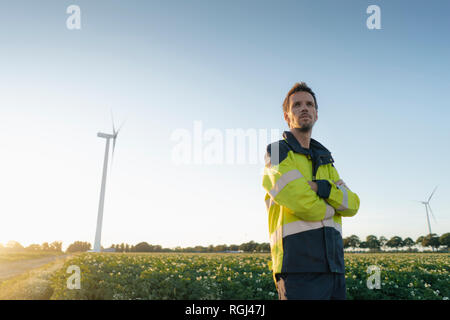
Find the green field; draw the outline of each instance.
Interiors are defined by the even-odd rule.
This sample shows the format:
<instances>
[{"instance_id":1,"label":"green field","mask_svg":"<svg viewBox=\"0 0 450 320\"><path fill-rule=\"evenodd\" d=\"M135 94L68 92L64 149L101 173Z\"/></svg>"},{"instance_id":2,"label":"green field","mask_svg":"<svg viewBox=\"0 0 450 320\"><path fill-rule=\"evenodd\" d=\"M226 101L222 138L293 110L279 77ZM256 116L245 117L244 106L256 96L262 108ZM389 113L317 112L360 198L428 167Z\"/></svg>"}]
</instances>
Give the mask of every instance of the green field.
<instances>
[{"instance_id":1,"label":"green field","mask_svg":"<svg viewBox=\"0 0 450 320\"><path fill-rule=\"evenodd\" d=\"M129 253L82 253L62 259L8 280L0 282L0 299L179 299L197 300L204 299L248 299L263 300L278 299L271 272L268 267L270 254L172 253L151 253L147 254ZM421 300L425 299L448 300L450 296L450 253L385 253L363 254L345 253L347 295L347 299L384 299ZM368 289L367 280L371 274L366 272L369 266L378 266L380 273L380 289ZM80 289L68 289L68 278L74 275L67 272L68 267L74 265L80 268Z\"/></svg>"},{"instance_id":2,"label":"green field","mask_svg":"<svg viewBox=\"0 0 450 320\"><path fill-rule=\"evenodd\" d=\"M203 299L254 299L259 300L278 299L272 276L267 264L270 259L270 254L182 254L168 253L134 254L105 253L101 254L85 253L66 261L65 265L51 277L52 294L51 299L188 299L196 300ZM347 295L347 299L432 299L447 300L450 296L450 254L418 253L380 253L378 254L345 254ZM72 264L80 267L81 289L67 289L67 280L70 275L65 270ZM380 269L380 289L367 289L367 279L371 274L367 273L367 268L372 265Z\"/></svg>"}]
</instances>

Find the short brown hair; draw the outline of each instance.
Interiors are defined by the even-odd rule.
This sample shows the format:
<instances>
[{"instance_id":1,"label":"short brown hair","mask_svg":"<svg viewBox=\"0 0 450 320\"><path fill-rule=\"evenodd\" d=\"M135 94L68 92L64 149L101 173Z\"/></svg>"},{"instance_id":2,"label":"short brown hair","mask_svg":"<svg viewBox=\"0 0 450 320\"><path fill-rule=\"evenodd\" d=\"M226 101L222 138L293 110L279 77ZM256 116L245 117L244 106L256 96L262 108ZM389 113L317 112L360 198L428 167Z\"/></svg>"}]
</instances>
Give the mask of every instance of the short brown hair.
<instances>
[{"instance_id":1,"label":"short brown hair","mask_svg":"<svg viewBox=\"0 0 450 320\"><path fill-rule=\"evenodd\" d=\"M315 95L311 88L309 88L305 82L301 82L299 83L295 83L295 85L291 88L286 97L283 103L283 110L284 112L288 112L289 104L289 97L293 94L297 92L301 92L302 91L310 93L313 97L316 110L318 110L318 107Z\"/></svg>"}]
</instances>

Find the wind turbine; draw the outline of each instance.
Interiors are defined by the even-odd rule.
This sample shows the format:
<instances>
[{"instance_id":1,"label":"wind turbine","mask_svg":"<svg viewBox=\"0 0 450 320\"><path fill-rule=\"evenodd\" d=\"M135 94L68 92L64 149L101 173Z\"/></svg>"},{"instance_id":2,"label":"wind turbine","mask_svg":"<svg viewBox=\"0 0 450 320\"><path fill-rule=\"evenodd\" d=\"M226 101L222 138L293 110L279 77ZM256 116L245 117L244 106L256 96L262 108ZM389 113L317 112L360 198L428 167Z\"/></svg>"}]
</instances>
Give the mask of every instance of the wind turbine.
<instances>
[{"instance_id":1,"label":"wind turbine","mask_svg":"<svg viewBox=\"0 0 450 320\"><path fill-rule=\"evenodd\" d=\"M103 171L101 187L100 199L98 211L97 224L95 238L94 247L93 252L101 252L101 238L102 224L104 204L105 192L107 172L110 141L110 139L113 139L112 158L113 161L114 155L115 145L118 134L123 125L123 122L117 131L115 129L113 116L111 111L111 113L113 130L113 134L109 134L100 132L96 135L101 138L105 138L106 140L105 156L104 157Z\"/></svg>"},{"instance_id":2,"label":"wind turbine","mask_svg":"<svg viewBox=\"0 0 450 320\"><path fill-rule=\"evenodd\" d=\"M429 233L430 235L431 233L431 229L429 217L428 208L430 212L435 222L436 222L436 220L433 213L431 209L431 207L429 203L433 195L437 188L437 185L428 199L427 201L417 201L425 205L426 212L428 225Z\"/></svg>"}]
</instances>

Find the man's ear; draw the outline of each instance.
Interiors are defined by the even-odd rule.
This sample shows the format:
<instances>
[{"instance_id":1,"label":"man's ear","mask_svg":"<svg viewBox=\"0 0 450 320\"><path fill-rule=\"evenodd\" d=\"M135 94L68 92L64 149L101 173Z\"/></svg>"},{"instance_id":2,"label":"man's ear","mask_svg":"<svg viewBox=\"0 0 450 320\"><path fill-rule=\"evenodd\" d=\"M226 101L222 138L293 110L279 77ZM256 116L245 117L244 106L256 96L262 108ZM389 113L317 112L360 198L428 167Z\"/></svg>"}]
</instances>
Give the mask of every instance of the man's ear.
<instances>
[{"instance_id":1,"label":"man's ear","mask_svg":"<svg viewBox=\"0 0 450 320\"><path fill-rule=\"evenodd\" d=\"M284 118L288 125L289 128L290 126L290 122L289 117L287 113L288 112L284 112Z\"/></svg>"}]
</instances>

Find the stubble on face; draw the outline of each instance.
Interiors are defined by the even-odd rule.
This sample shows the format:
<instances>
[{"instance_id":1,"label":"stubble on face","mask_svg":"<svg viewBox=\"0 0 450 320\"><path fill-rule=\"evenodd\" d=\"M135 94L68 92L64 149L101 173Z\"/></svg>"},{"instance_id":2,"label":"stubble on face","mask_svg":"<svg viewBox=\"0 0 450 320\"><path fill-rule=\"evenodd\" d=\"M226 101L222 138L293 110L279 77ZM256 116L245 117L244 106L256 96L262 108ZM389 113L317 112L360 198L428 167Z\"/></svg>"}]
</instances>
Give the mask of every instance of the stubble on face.
<instances>
[{"instance_id":1,"label":"stubble on face","mask_svg":"<svg viewBox=\"0 0 450 320\"><path fill-rule=\"evenodd\" d=\"M306 133L312 130L313 126L313 124L303 124L305 125L296 128L297 130L301 132Z\"/></svg>"}]
</instances>

